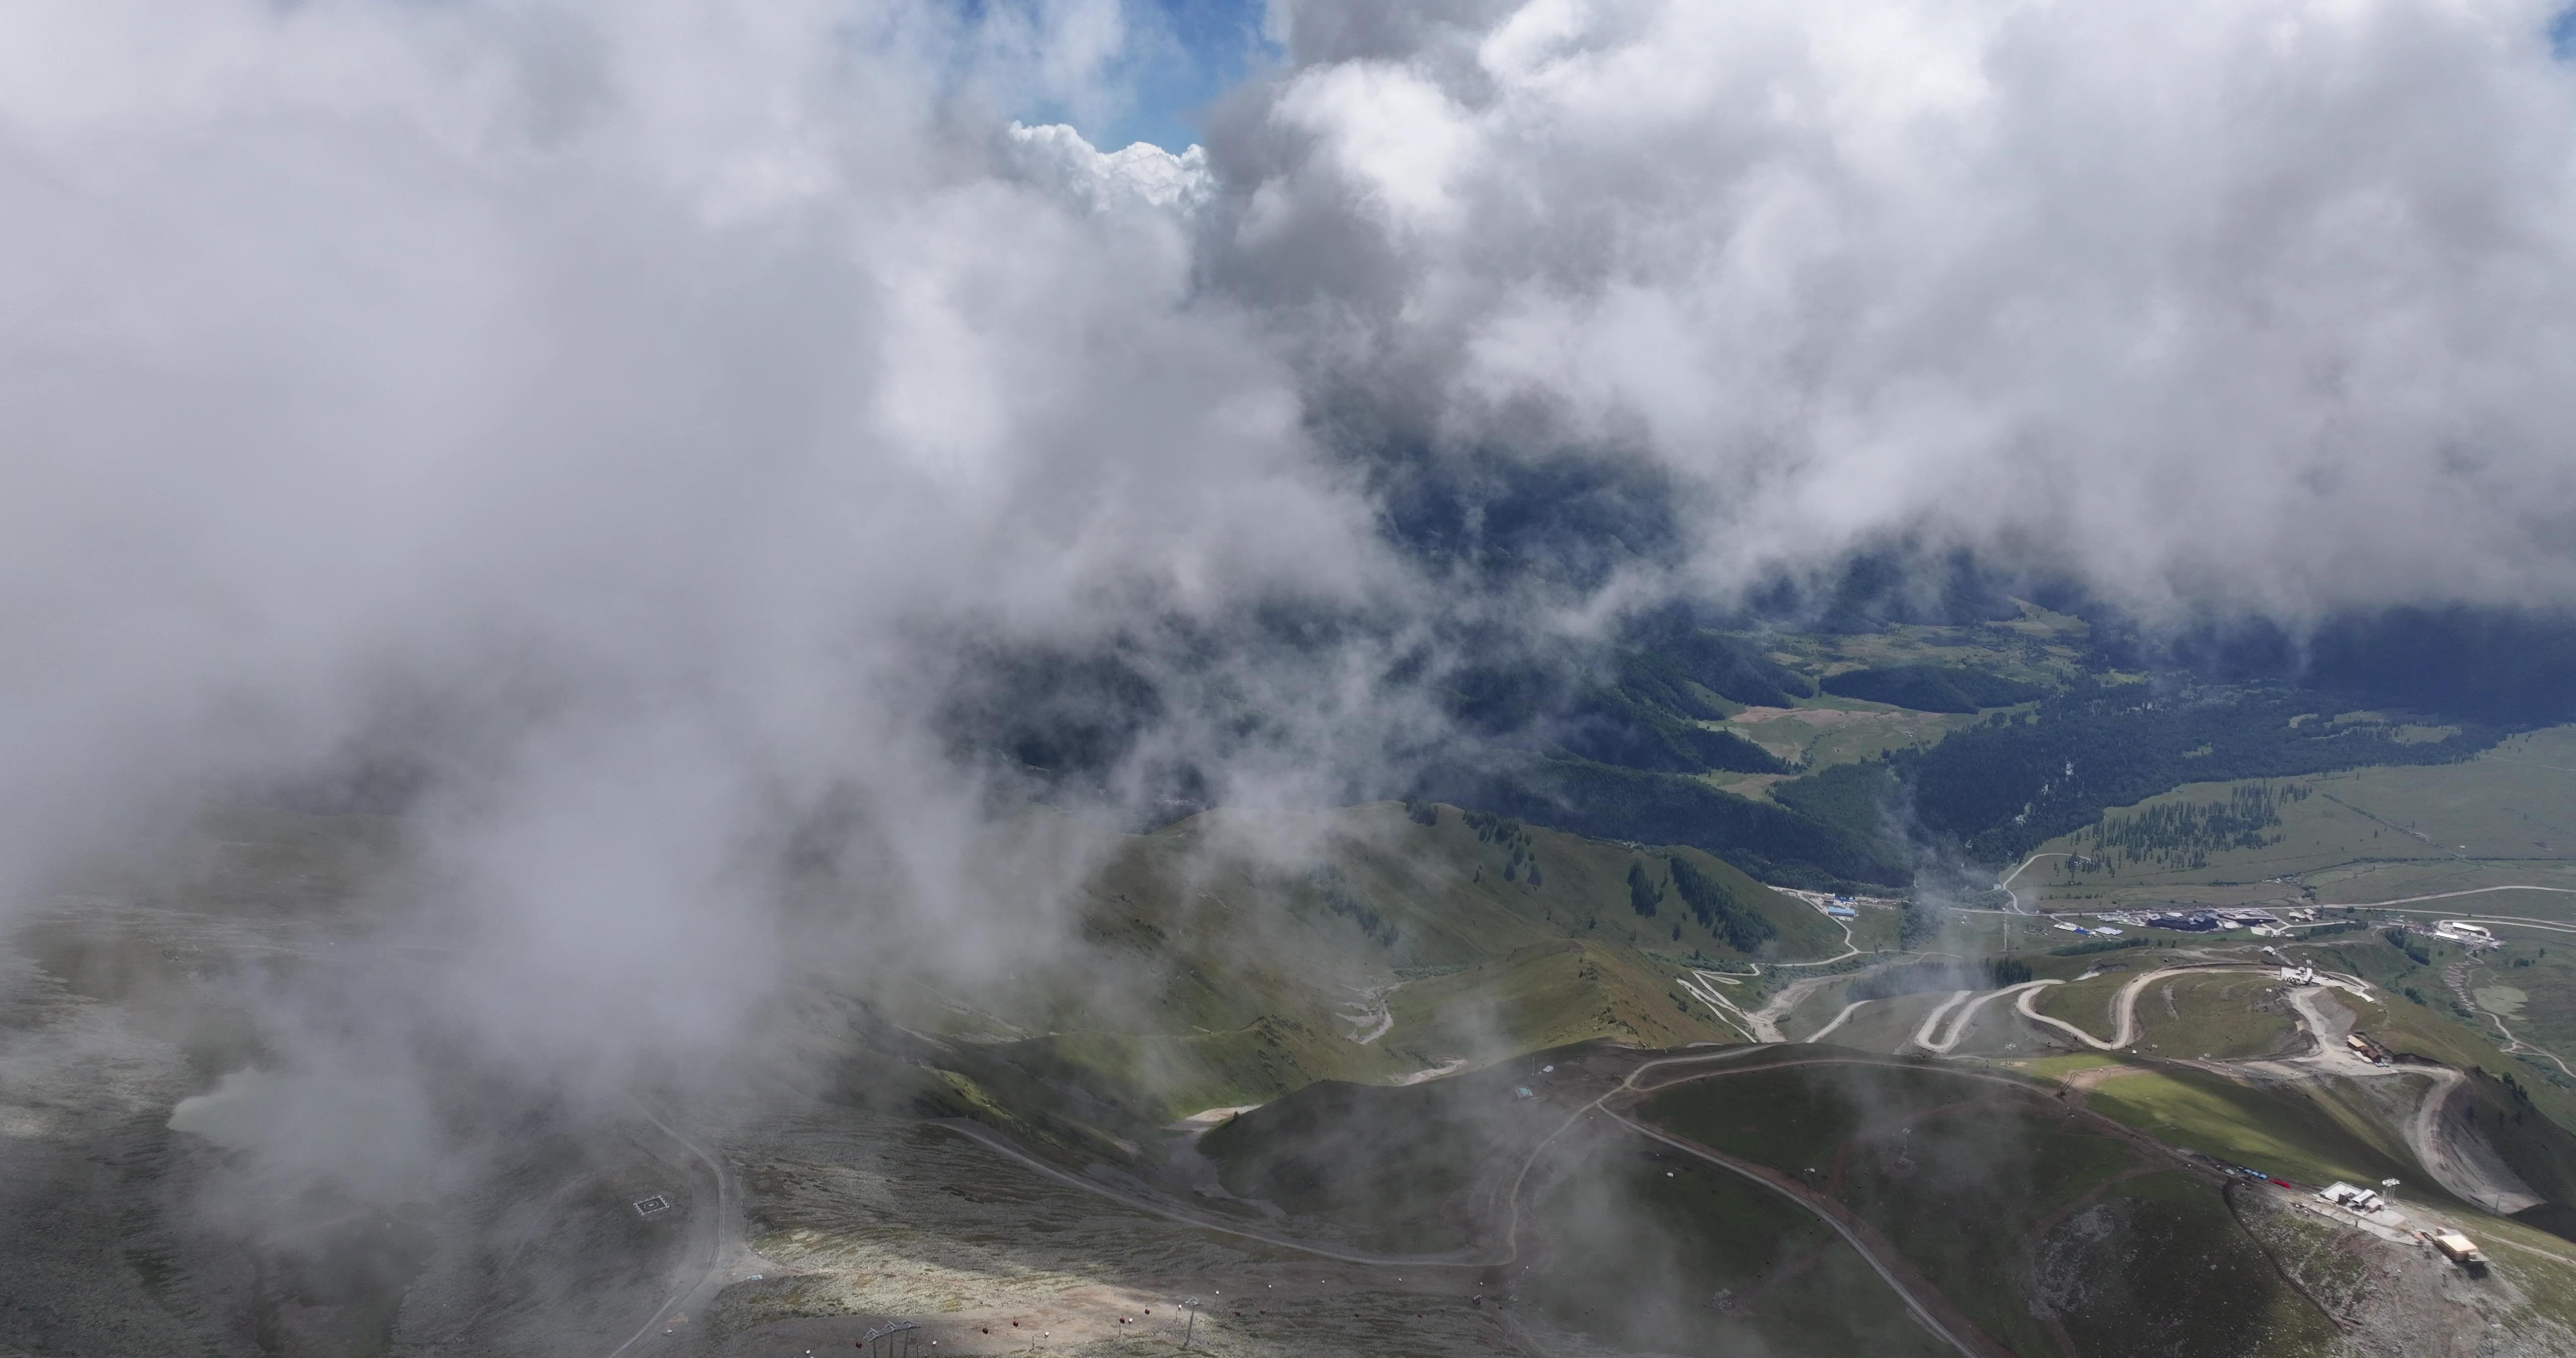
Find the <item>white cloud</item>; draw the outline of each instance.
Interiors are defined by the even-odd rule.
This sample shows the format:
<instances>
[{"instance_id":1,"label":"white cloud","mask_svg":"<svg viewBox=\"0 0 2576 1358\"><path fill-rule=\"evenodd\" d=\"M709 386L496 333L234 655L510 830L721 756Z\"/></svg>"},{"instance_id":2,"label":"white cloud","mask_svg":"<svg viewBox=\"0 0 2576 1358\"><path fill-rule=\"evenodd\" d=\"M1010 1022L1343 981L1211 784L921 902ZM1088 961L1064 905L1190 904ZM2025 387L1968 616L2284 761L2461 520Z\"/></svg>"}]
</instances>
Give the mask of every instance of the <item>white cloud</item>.
<instances>
[{"instance_id":1,"label":"white cloud","mask_svg":"<svg viewBox=\"0 0 2576 1358\"><path fill-rule=\"evenodd\" d=\"M879 894L945 915L961 965L988 955L979 911L1018 921L993 935L1044 947L1030 896L949 897L943 855L986 854L975 782L928 731L958 634L1087 645L1139 624L1225 620L1252 597L1361 602L1392 586L1365 507L1307 445L1293 375L1238 308L1193 294L1190 239L1170 213L1197 193L1198 157L1107 156L1095 176L1145 207L1111 214L995 153L996 90L1073 79L1045 23L990 42L939 4L321 4L23 5L0 21L0 50L26 79L1 89L0 440L0 888L15 906L67 855L216 787L306 774L394 721L449 767L422 819L451 890L431 919L485 949L465 974L489 1037L612 1075L656 1049L725 1040L786 961L756 851L802 808L846 796L909 829ZM597 984L599 948L671 985ZM1053 6L1056 16L1099 41L1097 7Z\"/></svg>"},{"instance_id":2,"label":"white cloud","mask_svg":"<svg viewBox=\"0 0 2576 1358\"><path fill-rule=\"evenodd\" d=\"M1285 5L1291 67L1212 142L1234 224L1222 274L1273 306L1332 321L1307 361L1459 445L1642 450L1699 491L1702 577L1716 588L1891 534L2026 552L2145 605L2190 601L2286 612L2461 595L2506 602L2576 595L2575 347L2565 323L2576 293L2576 78L2548 56L2540 4L1758 3L1574 0L1434 8L1400 24L1350 4Z\"/></svg>"},{"instance_id":3,"label":"white cloud","mask_svg":"<svg viewBox=\"0 0 2576 1358\"><path fill-rule=\"evenodd\" d=\"M1220 754L1221 795L1315 795L1425 727L1380 681L1427 616L1484 608L1410 574L1384 544L1346 428L1460 448L1642 458L1680 486L1696 582L1718 591L1894 534L2029 554L2140 601L2211 599L2287 612L2424 597L2567 600L2576 588L2576 91L2529 4L1577 0L1279 5L1288 65L1218 109L1208 149L1098 151L1068 128L1007 125L1000 108L1107 105L1124 15L1109 3L991 4L981 25L932 0L630 3L34 0L0 18L0 887L21 899L61 856L228 782L303 774L391 726L450 762L421 820L447 887L422 918L475 950L430 983L495 1054L612 1083L658 1052L722 1048L781 970L839 954L783 922L766 871L783 821L819 806L863 808L874 875L836 942L966 966L1046 943L1044 903L988 870L1023 851L931 728L966 638L1069 646L1159 636L1175 715L1139 739L1148 757ZM1372 620L1365 637L1219 664L1196 642L1248 611L1285 602Z\"/></svg>"},{"instance_id":4,"label":"white cloud","mask_svg":"<svg viewBox=\"0 0 2576 1358\"><path fill-rule=\"evenodd\" d=\"M1100 211L1134 207L1190 213L1202 205L1213 190L1203 147L1193 145L1177 154L1148 142L1136 142L1115 152L1100 152L1074 128L1060 124L1030 126L1014 122L1005 130L1008 141L1027 174Z\"/></svg>"}]
</instances>

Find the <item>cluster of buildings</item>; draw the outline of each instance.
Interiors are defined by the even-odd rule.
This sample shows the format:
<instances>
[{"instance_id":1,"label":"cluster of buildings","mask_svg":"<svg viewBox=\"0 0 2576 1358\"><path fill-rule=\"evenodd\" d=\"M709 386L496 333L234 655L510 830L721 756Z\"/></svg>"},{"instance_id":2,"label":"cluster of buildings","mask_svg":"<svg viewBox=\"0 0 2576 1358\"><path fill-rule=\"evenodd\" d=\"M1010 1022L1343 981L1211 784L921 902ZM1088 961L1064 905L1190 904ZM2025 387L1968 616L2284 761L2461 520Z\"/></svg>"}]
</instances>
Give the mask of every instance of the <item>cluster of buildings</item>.
<instances>
[{"instance_id":1,"label":"cluster of buildings","mask_svg":"<svg viewBox=\"0 0 2576 1358\"><path fill-rule=\"evenodd\" d=\"M2197 907L2156 912L2112 911L2094 917L2106 922L2105 927L2076 931L2117 935L2123 928L2110 926L2149 927L2184 932L2222 932L2245 928L2258 936L2282 936L2290 931L2283 917L2261 907ZM2059 928L2074 927L2061 922ZM2313 910L2304 913L2313 919Z\"/></svg>"},{"instance_id":2,"label":"cluster of buildings","mask_svg":"<svg viewBox=\"0 0 2576 1358\"><path fill-rule=\"evenodd\" d=\"M2063 920L2053 922L2054 929L2085 935L2117 936L2125 932L2122 928L2109 925L2100 925L2088 928Z\"/></svg>"},{"instance_id":3,"label":"cluster of buildings","mask_svg":"<svg viewBox=\"0 0 2576 1358\"><path fill-rule=\"evenodd\" d=\"M2476 952L2502 946L2488 927L2462 920L2441 920L2429 931L2432 936L2442 940L2461 944Z\"/></svg>"},{"instance_id":4,"label":"cluster of buildings","mask_svg":"<svg viewBox=\"0 0 2576 1358\"><path fill-rule=\"evenodd\" d=\"M2090 929L2061 919L2054 924L2056 929L2084 934L2118 936L2128 928L2148 927L2183 932L2226 932L2244 928L2259 937L2286 936L2291 932L2290 920L2314 920L2314 910L2290 911L2288 919L2260 907L2213 908L2200 907L2157 912L2109 911L2092 917L2104 922Z\"/></svg>"},{"instance_id":5,"label":"cluster of buildings","mask_svg":"<svg viewBox=\"0 0 2576 1358\"><path fill-rule=\"evenodd\" d=\"M1903 902L1783 887L1775 889L1804 901L1828 916L1839 919L1850 919L1857 917L1859 905L1898 906Z\"/></svg>"},{"instance_id":6,"label":"cluster of buildings","mask_svg":"<svg viewBox=\"0 0 2576 1358\"><path fill-rule=\"evenodd\" d=\"M2319 1201L2381 1224L2407 1230L2403 1217L2394 1211L2377 1189L2336 1182L2314 1194ZM2411 1232L2416 1240L2431 1246L2444 1257L2475 1274L2483 1272L2487 1261L2473 1240L2454 1230L2415 1230Z\"/></svg>"}]
</instances>

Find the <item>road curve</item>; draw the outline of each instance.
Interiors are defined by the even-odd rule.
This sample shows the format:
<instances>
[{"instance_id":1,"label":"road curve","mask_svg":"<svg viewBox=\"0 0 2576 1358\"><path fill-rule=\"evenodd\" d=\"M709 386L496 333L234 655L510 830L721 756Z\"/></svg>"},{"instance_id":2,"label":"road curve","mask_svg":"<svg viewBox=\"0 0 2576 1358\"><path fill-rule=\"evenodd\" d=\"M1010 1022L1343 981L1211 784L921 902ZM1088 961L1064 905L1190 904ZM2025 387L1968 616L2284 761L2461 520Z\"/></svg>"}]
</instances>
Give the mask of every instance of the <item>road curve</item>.
<instances>
[{"instance_id":1,"label":"road curve","mask_svg":"<svg viewBox=\"0 0 2576 1358\"><path fill-rule=\"evenodd\" d=\"M606 1358L622 1358L644 1341L685 1303L701 1311L709 1298L723 1287L726 1266L743 1244L743 1231L732 1210L732 1195L727 1167L664 1120L638 1097L629 1100L643 1117L706 1165L715 1185L714 1223L707 1267L701 1276L673 1292L638 1330L609 1353Z\"/></svg>"},{"instance_id":2,"label":"road curve","mask_svg":"<svg viewBox=\"0 0 2576 1358\"><path fill-rule=\"evenodd\" d=\"M2036 913L2021 908L2017 893L2011 890L2011 883L2026 869L2041 858L2050 857L2073 857L2073 854L2058 852L2033 854L1996 883L1997 888L2004 890L2010 903L2010 913L2025 914Z\"/></svg>"},{"instance_id":3,"label":"road curve","mask_svg":"<svg viewBox=\"0 0 2576 1358\"><path fill-rule=\"evenodd\" d=\"M1915 1034L1914 1045L1936 1054L1946 1054L1954 1050L1963 1039L1981 1008L1993 1000L2020 992L2028 992L2058 982L2049 980L2036 980L2016 984L1968 997L1970 992L1960 992L1960 996L1935 1011ZM1951 1013L1946 1037L1935 1037L1936 1022L1946 1011Z\"/></svg>"},{"instance_id":4,"label":"road curve","mask_svg":"<svg viewBox=\"0 0 2576 1358\"><path fill-rule=\"evenodd\" d=\"M1864 999L1850 1002L1830 1022L1803 1041L1807 1043L1819 1042L1842 1025L1856 1010L1872 1001Z\"/></svg>"},{"instance_id":5,"label":"road curve","mask_svg":"<svg viewBox=\"0 0 2576 1358\"><path fill-rule=\"evenodd\" d=\"M1989 1358L1945 1327L1864 1240L1833 1216L1799 1194L1792 1193L1720 1155L1628 1117L1605 1106L1613 1096L1640 1091L1637 1080L1651 1070L1677 1065L1713 1063L1738 1058L1759 1048L1740 1048L1710 1055L1671 1057L1641 1063L1614 1087L1577 1112L1549 1141L1596 1108L1623 1126L1724 1169L1790 1199L1832 1228L1900 1298L1910 1313L1933 1334L1967 1358ZM1757 1069L1765 1070L1820 1063L1814 1060L1767 1063ZM1513 1193L1514 1253L1517 1249L1518 1179ZM2008 1084L2017 1083L1996 1077L1960 1072L1972 1077ZM1535 1150L1522 1171L1523 1177L1539 1153Z\"/></svg>"},{"instance_id":6,"label":"road curve","mask_svg":"<svg viewBox=\"0 0 2576 1358\"><path fill-rule=\"evenodd\" d=\"M1185 1226L1225 1234L1336 1261L1371 1266L1489 1268L1517 1261L1523 1193L1530 1172L1550 1146L1587 1116L1599 1111L1615 1122L1717 1164L1788 1197L1832 1227L1889 1286L1927 1329L1967 1358L1990 1358L1943 1326L1873 1250L1838 1221L1806 1201L1705 1151L1604 1107L1609 1098L1638 1091L1637 1079L1650 1071L1678 1065L1712 1064L1737 1060L1763 1049L1749 1044L1711 1053L1659 1058L1639 1064L1608 1091L1577 1109L1531 1149L1515 1176L1507 1198L1504 1253L1492 1258L1416 1255L1382 1255L1336 1249L1285 1236L1205 1219L1070 1173L1030 1155L980 1126L956 1120L927 1121L923 1125L945 1129L1016 1161L1050 1179ZM1969 1072L1957 1072L1963 1077L2022 1087L2020 1082ZM1778 1064L1818 1064L1814 1060Z\"/></svg>"},{"instance_id":7,"label":"road curve","mask_svg":"<svg viewBox=\"0 0 2576 1358\"><path fill-rule=\"evenodd\" d=\"M1925 1016L1911 1039L1913 1045L1933 1050L1934 1035L1944 1018L1968 1001L1975 992L1964 988L1954 992ZM1954 1029L1953 1046L1956 1034Z\"/></svg>"},{"instance_id":8,"label":"road curve","mask_svg":"<svg viewBox=\"0 0 2576 1358\"><path fill-rule=\"evenodd\" d=\"M2144 973L2122 986L2115 996L2113 1010L2115 1027L2112 1040L2105 1041L2069 1022L2038 1013L2034 1007L2040 989L2065 982L2051 980L2028 983L2017 1003L2017 1011L2025 1018L2060 1031L2095 1050L2112 1051L2130 1047L2139 1036L2135 1015L2136 1003L2148 986L2161 979L2181 975L2232 972L2277 972L2274 966L2226 964L2164 968ZM2318 974L2316 983L2368 995L2368 984L2355 978Z\"/></svg>"}]
</instances>

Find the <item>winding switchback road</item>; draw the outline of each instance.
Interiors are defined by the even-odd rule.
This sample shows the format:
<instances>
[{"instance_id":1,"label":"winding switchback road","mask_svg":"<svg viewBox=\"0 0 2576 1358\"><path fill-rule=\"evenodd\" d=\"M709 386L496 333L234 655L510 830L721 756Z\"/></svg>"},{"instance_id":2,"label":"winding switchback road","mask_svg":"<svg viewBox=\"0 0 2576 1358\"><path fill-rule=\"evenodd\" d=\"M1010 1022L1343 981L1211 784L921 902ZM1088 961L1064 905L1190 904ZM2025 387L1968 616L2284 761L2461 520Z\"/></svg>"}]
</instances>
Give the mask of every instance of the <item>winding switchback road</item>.
<instances>
[{"instance_id":1,"label":"winding switchback road","mask_svg":"<svg viewBox=\"0 0 2576 1358\"><path fill-rule=\"evenodd\" d=\"M2139 1036L2135 1013L2137 1001L2148 986L2161 979L2182 975L2228 972L2272 972L2278 969L2271 966L2229 964L2225 965L2165 968L2141 974L2120 988L2113 1001L2114 1034L2111 1040L2100 1039L2074 1024L2037 1012L2035 1006L2039 990L2065 982L2050 980L2032 982L2023 987L2017 1008L2021 1016L2059 1031L2096 1050L2113 1051L2132 1046ZM2366 998L2370 993L2369 984L2353 977L2330 976L2318 973L2317 984L2349 990Z\"/></svg>"},{"instance_id":2,"label":"winding switchback road","mask_svg":"<svg viewBox=\"0 0 2576 1358\"><path fill-rule=\"evenodd\" d=\"M2035 980L1981 993L1962 991L1926 1018L1915 1034L1914 1045L1937 1054L1946 1054L1955 1049L1971 1026L1979 1010L1990 1001L2019 992L2030 992L2059 981ZM1936 1036L1936 1028L1945 1013L1951 1016L1946 1036Z\"/></svg>"}]
</instances>

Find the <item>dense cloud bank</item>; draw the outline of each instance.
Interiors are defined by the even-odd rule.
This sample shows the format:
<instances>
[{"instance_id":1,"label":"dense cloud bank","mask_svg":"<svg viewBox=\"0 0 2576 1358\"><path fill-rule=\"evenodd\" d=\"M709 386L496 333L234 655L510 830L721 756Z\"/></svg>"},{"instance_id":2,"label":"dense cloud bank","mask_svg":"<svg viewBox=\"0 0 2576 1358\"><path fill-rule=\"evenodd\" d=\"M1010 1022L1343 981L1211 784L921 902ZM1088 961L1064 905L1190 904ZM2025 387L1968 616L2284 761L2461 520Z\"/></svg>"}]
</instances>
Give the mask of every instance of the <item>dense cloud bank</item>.
<instances>
[{"instance_id":1,"label":"dense cloud bank","mask_svg":"<svg viewBox=\"0 0 2576 1358\"><path fill-rule=\"evenodd\" d=\"M1314 448L1295 376L1255 317L1198 287L1191 234L1168 200L1084 196L1038 174L999 108L1026 98L1091 99L1109 6L998 7L972 25L942 5L45 4L0 19L0 314L6 314L0 564L0 911L52 905L67 867L133 847L214 797L405 811L418 854L382 929L425 944L399 974L251 995L274 1061L402 1082L419 1044L606 1097L643 1072L709 1071L795 974L991 974L1056 946L1048 921L1099 838L991 817L1015 790L934 719L1009 654L1088 651L1131 638L1149 666L1271 715L1268 731L1228 730L1225 795L1296 798L1401 713L1349 679L1419 611L1345 471ZM1248 604L1387 618L1370 640L1231 675L1159 641L1224 624ZM1141 765L1197 741L1202 724L1172 719L1131 747ZM1107 801L1151 800L1114 772ZM283 1085L326 1107L330 1081Z\"/></svg>"},{"instance_id":2,"label":"dense cloud bank","mask_svg":"<svg viewBox=\"0 0 2576 1358\"><path fill-rule=\"evenodd\" d=\"M2576 76L2548 50L2549 9L2535 4L2052 5L2048 4L1295 4L1280 14L1289 65L1224 110L1209 149L1222 194L1209 265L1226 289L1268 312L1316 384L1440 445L1619 450L1668 472L1688 508L1691 576L1720 591L1780 560L1813 560L1903 534L2071 572L2132 607L2168 613L2213 605L2289 615L2402 601L2563 599L2576 579L2576 334Z\"/></svg>"},{"instance_id":3,"label":"dense cloud bank","mask_svg":"<svg viewBox=\"0 0 2576 1358\"><path fill-rule=\"evenodd\" d=\"M538 1072L577 1063L611 1084L654 1052L722 1045L805 937L776 915L779 848L817 825L845 827L874 930L857 951L983 967L1024 946L1087 846L997 830L988 812L1067 729L1099 731L1117 756L1091 792L1128 810L1169 798L1326 800L1440 738L1428 687L1465 656L1572 635L1677 589L1719 601L1896 542L2077 582L2146 616L2216 608L2300 621L2351 605L2563 603L2576 587L2576 89L2534 4L1281 3L1272 18L1287 59L1221 102L1204 152L1096 151L1066 129L1013 125L1009 108L1108 106L1125 21L1110 0L1042 4L476 3L38 0L0 17L0 457L0 889L27 900L63 861L204 796L406 762L428 863L419 926L472 950L424 1001ZM1099 691L1098 721L1016 725Z\"/></svg>"}]
</instances>

